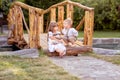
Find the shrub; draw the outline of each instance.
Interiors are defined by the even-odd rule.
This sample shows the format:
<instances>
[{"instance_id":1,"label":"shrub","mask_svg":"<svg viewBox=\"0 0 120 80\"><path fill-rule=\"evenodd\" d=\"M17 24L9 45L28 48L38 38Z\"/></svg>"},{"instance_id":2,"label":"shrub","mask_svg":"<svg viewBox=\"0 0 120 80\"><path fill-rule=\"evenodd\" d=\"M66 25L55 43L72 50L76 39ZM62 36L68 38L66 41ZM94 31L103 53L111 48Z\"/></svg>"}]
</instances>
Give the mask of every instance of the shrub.
<instances>
[{"instance_id":1,"label":"shrub","mask_svg":"<svg viewBox=\"0 0 120 80\"><path fill-rule=\"evenodd\" d=\"M95 24L94 29L97 30L119 30L120 32L120 16L119 18L120 14L119 16L120 12L119 14L118 11L117 7L119 6L120 0L79 0L81 1L77 0L73 0L78 2L82 3L81 4L95 8ZM79 18L77 14L74 19L75 19ZM83 16L81 15L83 14L79 15L79 16ZM77 11L78 10L74 11L77 12Z\"/></svg>"}]
</instances>

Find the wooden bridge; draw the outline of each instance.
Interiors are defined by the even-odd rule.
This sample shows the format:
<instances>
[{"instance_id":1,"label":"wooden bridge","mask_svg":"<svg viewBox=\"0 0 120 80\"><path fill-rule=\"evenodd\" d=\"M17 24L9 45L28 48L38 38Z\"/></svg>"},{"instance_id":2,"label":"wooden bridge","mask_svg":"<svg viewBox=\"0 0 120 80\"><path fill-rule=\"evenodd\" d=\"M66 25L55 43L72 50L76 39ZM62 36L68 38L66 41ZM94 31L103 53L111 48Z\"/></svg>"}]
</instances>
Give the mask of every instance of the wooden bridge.
<instances>
[{"instance_id":1,"label":"wooden bridge","mask_svg":"<svg viewBox=\"0 0 120 80\"><path fill-rule=\"evenodd\" d=\"M8 18L9 31L10 30L8 38L8 43L10 44L14 44L20 48L22 49L27 48L46 48L47 46L47 35L48 34L44 33L44 15L47 15L45 14L50 13L50 21L47 22L53 21L57 21L59 26L59 30L61 30L63 27L63 22L65 18L71 18L73 20L74 7L77 6L79 8L80 8L84 9L85 13L85 14L79 23L79 24L76 28L78 31L84 24L84 39L83 44L87 46L92 46L93 29L94 23L94 8L91 8L83 5L79 3L73 2L69 0L66 0L62 2L54 5L45 10L43 9L38 8L30 6L20 2L14 2L11 7L9 11ZM24 16L22 8L28 11L29 16L29 24L26 23L26 20ZM25 26L27 33L23 31L23 26ZM64 13L66 13L66 17L65 15ZM57 19L56 17L57 15Z\"/></svg>"}]
</instances>

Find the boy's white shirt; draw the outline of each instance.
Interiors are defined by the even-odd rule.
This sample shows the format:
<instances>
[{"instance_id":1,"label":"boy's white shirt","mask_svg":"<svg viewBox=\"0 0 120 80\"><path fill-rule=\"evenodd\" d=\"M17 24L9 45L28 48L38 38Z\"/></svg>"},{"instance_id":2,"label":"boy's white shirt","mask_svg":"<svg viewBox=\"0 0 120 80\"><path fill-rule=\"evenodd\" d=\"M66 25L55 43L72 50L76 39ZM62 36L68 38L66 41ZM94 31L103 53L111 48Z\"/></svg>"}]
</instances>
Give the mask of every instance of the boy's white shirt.
<instances>
[{"instance_id":1,"label":"boy's white shirt","mask_svg":"<svg viewBox=\"0 0 120 80\"><path fill-rule=\"evenodd\" d=\"M65 29L65 27L62 31L62 33L64 36L73 37L73 36L77 37L78 36L78 32L75 28Z\"/></svg>"}]
</instances>

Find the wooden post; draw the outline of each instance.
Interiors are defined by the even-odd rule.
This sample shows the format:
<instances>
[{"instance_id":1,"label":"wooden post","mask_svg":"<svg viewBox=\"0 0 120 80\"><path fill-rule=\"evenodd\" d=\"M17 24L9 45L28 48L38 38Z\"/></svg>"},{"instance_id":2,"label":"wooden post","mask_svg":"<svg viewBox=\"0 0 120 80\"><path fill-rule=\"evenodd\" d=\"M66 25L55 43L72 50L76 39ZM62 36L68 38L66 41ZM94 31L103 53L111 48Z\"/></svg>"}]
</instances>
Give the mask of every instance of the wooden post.
<instances>
[{"instance_id":1,"label":"wooden post","mask_svg":"<svg viewBox=\"0 0 120 80\"><path fill-rule=\"evenodd\" d=\"M30 29L29 40L29 44L30 48L35 48L34 41L34 30L35 32L34 27L34 23L35 15L35 11L31 9L29 9L29 23Z\"/></svg>"},{"instance_id":2,"label":"wooden post","mask_svg":"<svg viewBox=\"0 0 120 80\"><path fill-rule=\"evenodd\" d=\"M18 8L18 24L17 22L18 26L18 30L19 40L23 40L23 25L22 18L22 14L19 6Z\"/></svg>"},{"instance_id":3,"label":"wooden post","mask_svg":"<svg viewBox=\"0 0 120 80\"><path fill-rule=\"evenodd\" d=\"M91 46L92 46L93 40L93 33L94 21L94 11L89 11L89 23L90 21L89 25L88 36L88 45Z\"/></svg>"},{"instance_id":4,"label":"wooden post","mask_svg":"<svg viewBox=\"0 0 120 80\"><path fill-rule=\"evenodd\" d=\"M71 18L73 21L73 14L74 10L73 9L73 5L71 4L67 4L67 18Z\"/></svg>"},{"instance_id":5,"label":"wooden post","mask_svg":"<svg viewBox=\"0 0 120 80\"><path fill-rule=\"evenodd\" d=\"M84 45L92 46L92 42L93 32L94 18L94 11L85 11L85 21L84 34Z\"/></svg>"},{"instance_id":6,"label":"wooden post","mask_svg":"<svg viewBox=\"0 0 120 80\"><path fill-rule=\"evenodd\" d=\"M14 17L15 15L14 19L15 25L14 31L15 29L15 40L19 39L17 38L18 36L18 26L17 28L18 19L17 21L18 17L17 19L18 13L17 6L14 6Z\"/></svg>"},{"instance_id":7,"label":"wooden post","mask_svg":"<svg viewBox=\"0 0 120 80\"><path fill-rule=\"evenodd\" d=\"M51 21L56 21L56 8L51 8L51 15L50 13L51 17Z\"/></svg>"},{"instance_id":8,"label":"wooden post","mask_svg":"<svg viewBox=\"0 0 120 80\"><path fill-rule=\"evenodd\" d=\"M38 19L39 23L38 21L38 25L39 29L38 27L39 31L39 34L44 32L44 15L40 15L39 17L38 15Z\"/></svg>"},{"instance_id":9,"label":"wooden post","mask_svg":"<svg viewBox=\"0 0 120 80\"><path fill-rule=\"evenodd\" d=\"M64 15L64 6L59 6L58 9L58 26L60 31L61 31L63 27Z\"/></svg>"},{"instance_id":10,"label":"wooden post","mask_svg":"<svg viewBox=\"0 0 120 80\"><path fill-rule=\"evenodd\" d=\"M35 14L34 25L34 36L33 34L34 38L33 36L34 40L34 47L36 48L40 47L39 38L39 28L38 24L40 24L38 22L39 18L39 14L37 13Z\"/></svg>"}]
</instances>

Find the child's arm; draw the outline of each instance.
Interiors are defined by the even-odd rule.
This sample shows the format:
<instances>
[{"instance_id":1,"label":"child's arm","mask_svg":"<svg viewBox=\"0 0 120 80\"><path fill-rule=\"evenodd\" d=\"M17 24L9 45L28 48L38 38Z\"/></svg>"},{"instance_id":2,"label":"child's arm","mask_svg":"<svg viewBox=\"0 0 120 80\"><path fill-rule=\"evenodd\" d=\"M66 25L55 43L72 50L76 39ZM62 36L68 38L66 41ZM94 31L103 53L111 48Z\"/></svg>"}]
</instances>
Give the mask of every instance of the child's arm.
<instances>
[{"instance_id":1,"label":"child's arm","mask_svg":"<svg viewBox=\"0 0 120 80\"><path fill-rule=\"evenodd\" d=\"M72 32L74 36L78 37L76 36L78 36L78 31L77 30L73 28Z\"/></svg>"}]
</instances>

